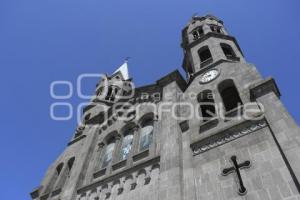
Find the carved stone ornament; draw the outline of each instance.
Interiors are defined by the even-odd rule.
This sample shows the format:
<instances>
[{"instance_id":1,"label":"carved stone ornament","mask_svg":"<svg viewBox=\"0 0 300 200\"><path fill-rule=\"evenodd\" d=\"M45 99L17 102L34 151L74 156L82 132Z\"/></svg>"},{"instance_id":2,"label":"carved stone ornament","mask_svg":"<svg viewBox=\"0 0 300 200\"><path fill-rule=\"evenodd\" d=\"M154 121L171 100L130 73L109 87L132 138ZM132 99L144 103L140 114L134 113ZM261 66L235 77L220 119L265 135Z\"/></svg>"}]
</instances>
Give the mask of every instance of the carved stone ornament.
<instances>
[{"instance_id":1,"label":"carved stone ornament","mask_svg":"<svg viewBox=\"0 0 300 200\"><path fill-rule=\"evenodd\" d=\"M200 144L192 146L193 154L193 155L197 155L204 152L229 142L236 139L244 136L254 132L258 130L267 126L266 122L263 120L262 120L243 129L242 130L223 135L217 139L213 140L213 139L208 142L204 144L198 145Z\"/></svg>"}]
</instances>

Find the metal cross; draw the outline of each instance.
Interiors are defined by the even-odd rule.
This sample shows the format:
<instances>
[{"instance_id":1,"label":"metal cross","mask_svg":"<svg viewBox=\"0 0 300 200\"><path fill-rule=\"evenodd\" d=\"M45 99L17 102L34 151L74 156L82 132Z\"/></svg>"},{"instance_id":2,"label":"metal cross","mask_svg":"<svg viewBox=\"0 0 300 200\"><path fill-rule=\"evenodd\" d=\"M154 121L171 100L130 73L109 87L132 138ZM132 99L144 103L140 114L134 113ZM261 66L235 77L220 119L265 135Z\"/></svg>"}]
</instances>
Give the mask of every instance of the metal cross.
<instances>
[{"instance_id":1,"label":"metal cross","mask_svg":"<svg viewBox=\"0 0 300 200\"><path fill-rule=\"evenodd\" d=\"M125 60L126 64L129 60L130 58L131 60L131 57L126 57Z\"/></svg>"},{"instance_id":2,"label":"metal cross","mask_svg":"<svg viewBox=\"0 0 300 200\"><path fill-rule=\"evenodd\" d=\"M245 195L247 192L247 190L244 185L243 182L240 172L240 169L249 168L251 165L250 161L246 161L242 163L238 164L236 156L232 156L231 158L232 164L233 162L233 167L223 169L222 174L224 176L226 176L231 173L236 172L239 183L239 187L238 192L240 195Z\"/></svg>"}]
</instances>

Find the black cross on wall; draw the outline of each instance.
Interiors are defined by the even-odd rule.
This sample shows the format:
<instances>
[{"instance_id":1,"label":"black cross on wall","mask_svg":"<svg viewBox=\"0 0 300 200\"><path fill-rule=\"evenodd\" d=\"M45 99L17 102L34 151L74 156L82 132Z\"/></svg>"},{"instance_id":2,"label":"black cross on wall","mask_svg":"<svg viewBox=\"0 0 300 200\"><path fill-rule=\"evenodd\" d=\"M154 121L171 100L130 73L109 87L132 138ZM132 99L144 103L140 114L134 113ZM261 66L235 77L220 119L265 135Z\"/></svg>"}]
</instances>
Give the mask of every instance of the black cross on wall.
<instances>
[{"instance_id":1,"label":"black cross on wall","mask_svg":"<svg viewBox=\"0 0 300 200\"><path fill-rule=\"evenodd\" d=\"M249 168L251 165L250 161L246 161L242 163L238 164L236 156L232 156L231 158L232 164L233 162L233 167L223 169L222 174L224 176L226 176L231 173L235 172L237 176L239 182L239 186L238 193L241 195L245 195L247 192L247 190L244 185L243 182L240 172L240 169Z\"/></svg>"}]
</instances>

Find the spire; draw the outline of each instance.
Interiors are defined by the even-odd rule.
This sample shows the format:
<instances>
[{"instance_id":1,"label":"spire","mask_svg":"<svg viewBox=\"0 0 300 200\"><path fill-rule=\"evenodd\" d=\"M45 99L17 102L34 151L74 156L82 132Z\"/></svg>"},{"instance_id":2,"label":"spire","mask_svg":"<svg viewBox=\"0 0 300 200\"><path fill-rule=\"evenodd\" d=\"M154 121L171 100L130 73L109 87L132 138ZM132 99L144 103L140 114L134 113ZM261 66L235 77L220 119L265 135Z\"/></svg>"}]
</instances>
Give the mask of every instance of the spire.
<instances>
[{"instance_id":1,"label":"spire","mask_svg":"<svg viewBox=\"0 0 300 200\"><path fill-rule=\"evenodd\" d=\"M129 79L128 64L128 58L126 58L124 63L113 73L113 75L119 72L120 72L124 79L124 80L128 80Z\"/></svg>"}]
</instances>

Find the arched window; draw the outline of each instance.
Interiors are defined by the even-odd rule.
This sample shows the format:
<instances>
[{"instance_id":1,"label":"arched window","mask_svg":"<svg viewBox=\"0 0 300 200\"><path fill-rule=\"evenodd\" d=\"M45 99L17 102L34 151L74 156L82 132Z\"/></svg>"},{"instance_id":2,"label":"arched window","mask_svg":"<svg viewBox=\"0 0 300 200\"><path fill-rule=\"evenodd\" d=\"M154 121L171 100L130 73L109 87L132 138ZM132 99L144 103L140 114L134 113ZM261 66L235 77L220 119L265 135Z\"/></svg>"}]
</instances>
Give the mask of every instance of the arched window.
<instances>
[{"instance_id":1,"label":"arched window","mask_svg":"<svg viewBox=\"0 0 300 200\"><path fill-rule=\"evenodd\" d=\"M105 99L110 101L114 101L114 89L112 87L108 87L107 95L106 95Z\"/></svg>"},{"instance_id":2,"label":"arched window","mask_svg":"<svg viewBox=\"0 0 300 200\"><path fill-rule=\"evenodd\" d=\"M68 177L69 177L74 163L75 159L75 157L71 157L73 158L70 158L67 164L68 164Z\"/></svg>"},{"instance_id":3,"label":"arched window","mask_svg":"<svg viewBox=\"0 0 300 200\"><path fill-rule=\"evenodd\" d=\"M148 119L142 123L142 128L140 130L140 136L139 147L139 151L143 151L149 148L152 143L153 139L153 128L154 130L153 123L153 119Z\"/></svg>"},{"instance_id":4,"label":"arched window","mask_svg":"<svg viewBox=\"0 0 300 200\"><path fill-rule=\"evenodd\" d=\"M60 178L58 181L58 183L56 185L56 189L59 189L63 187L69 178L71 173L72 168L75 160L75 157L73 157L69 159L67 163L67 168L64 169Z\"/></svg>"},{"instance_id":5,"label":"arched window","mask_svg":"<svg viewBox=\"0 0 300 200\"><path fill-rule=\"evenodd\" d=\"M128 156L132 148L133 140L133 130L131 129L126 132L125 132L122 143L120 151L119 160L122 160L127 159Z\"/></svg>"},{"instance_id":6,"label":"arched window","mask_svg":"<svg viewBox=\"0 0 300 200\"><path fill-rule=\"evenodd\" d=\"M104 89L105 88L101 87L96 91L96 95L98 96L102 95L102 93Z\"/></svg>"},{"instance_id":7,"label":"arched window","mask_svg":"<svg viewBox=\"0 0 300 200\"><path fill-rule=\"evenodd\" d=\"M226 111L228 111L232 110L236 108L240 105L242 105L242 102L236 87L235 86L233 80L229 79L221 82L218 87L221 97L223 101L224 106Z\"/></svg>"},{"instance_id":8,"label":"arched window","mask_svg":"<svg viewBox=\"0 0 300 200\"><path fill-rule=\"evenodd\" d=\"M200 27L198 27L192 31L192 32L194 39L195 40L196 40L203 36L204 34L204 32L202 26Z\"/></svg>"},{"instance_id":9,"label":"arched window","mask_svg":"<svg viewBox=\"0 0 300 200\"><path fill-rule=\"evenodd\" d=\"M222 33L221 27L216 25L210 25L210 28L212 32L218 33Z\"/></svg>"},{"instance_id":10,"label":"arched window","mask_svg":"<svg viewBox=\"0 0 300 200\"><path fill-rule=\"evenodd\" d=\"M60 163L56 168L56 172L57 176L59 176L62 170L64 164L62 163Z\"/></svg>"},{"instance_id":11,"label":"arched window","mask_svg":"<svg viewBox=\"0 0 300 200\"><path fill-rule=\"evenodd\" d=\"M103 155L102 166L102 168L104 168L108 166L111 162L112 160L115 147L115 140L113 139L111 139L108 143L105 149L105 151Z\"/></svg>"},{"instance_id":12,"label":"arched window","mask_svg":"<svg viewBox=\"0 0 300 200\"><path fill-rule=\"evenodd\" d=\"M233 58L237 57L236 56L236 55L234 51L230 45L223 43L220 44L223 51L226 57L230 59Z\"/></svg>"},{"instance_id":13,"label":"arched window","mask_svg":"<svg viewBox=\"0 0 300 200\"><path fill-rule=\"evenodd\" d=\"M90 119L91 115L91 113L87 113L87 115L85 112L84 116L85 114L84 118L84 122L86 122Z\"/></svg>"},{"instance_id":14,"label":"arched window","mask_svg":"<svg viewBox=\"0 0 300 200\"><path fill-rule=\"evenodd\" d=\"M205 46L201 48L198 51L198 52L200 59L201 63L201 67L203 67L208 64L212 62L212 56L210 51L208 47L209 46Z\"/></svg>"},{"instance_id":15,"label":"arched window","mask_svg":"<svg viewBox=\"0 0 300 200\"><path fill-rule=\"evenodd\" d=\"M54 173L44 192L44 194L46 194L52 191L53 190L56 183L62 171L64 164L65 163L60 163L55 169Z\"/></svg>"},{"instance_id":16,"label":"arched window","mask_svg":"<svg viewBox=\"0 0 300 200\"><path fill-rule=\"evenodd\" d=\"M215 103L213 95L211 90L206 90L202 92L198 95L198 101L200 104L200 109L202 114L202 118L204 122L207 121L215 116L216 112Z\"/></svg>"},{"instance_id":17,"label":"arched window","mask_svg":"<svg viewBox=\"0 0 300 200\"><path fill-rule=\"evenodd\" d=\"M119 88L115 86L109 86L107 92L107 96L106 94L105 100L112 101L112 102L115 101L116 95L118 94Z\"/></svg>"}]
</instances>

